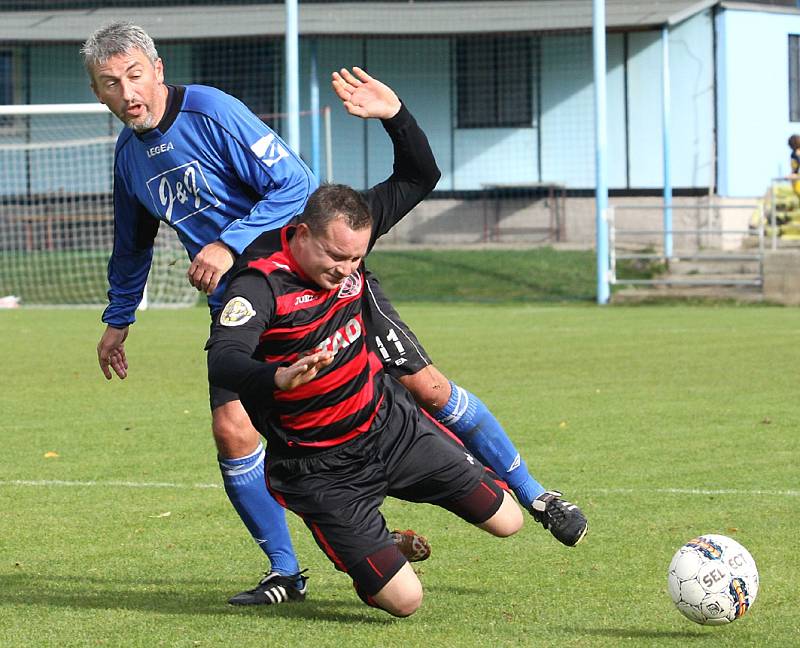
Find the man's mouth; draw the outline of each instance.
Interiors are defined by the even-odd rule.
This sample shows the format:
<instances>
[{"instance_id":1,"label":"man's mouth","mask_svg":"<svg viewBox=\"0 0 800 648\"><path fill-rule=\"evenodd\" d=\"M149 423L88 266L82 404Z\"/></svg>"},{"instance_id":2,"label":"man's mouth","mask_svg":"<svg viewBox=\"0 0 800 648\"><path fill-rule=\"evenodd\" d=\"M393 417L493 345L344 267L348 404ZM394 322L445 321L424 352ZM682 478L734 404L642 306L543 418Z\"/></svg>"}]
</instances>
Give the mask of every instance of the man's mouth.
<instances>
[{"instance_id":1,"label":"man's mouth","mask_svg":"<svg viewBox=\"0 0 800 648\"><path fill-rule=\"evenodd\" d=\"M144 111L144 106L141 104L131 104L126 109L126 114L135 117L140 116Z\"/></svg>"}]
</instances>

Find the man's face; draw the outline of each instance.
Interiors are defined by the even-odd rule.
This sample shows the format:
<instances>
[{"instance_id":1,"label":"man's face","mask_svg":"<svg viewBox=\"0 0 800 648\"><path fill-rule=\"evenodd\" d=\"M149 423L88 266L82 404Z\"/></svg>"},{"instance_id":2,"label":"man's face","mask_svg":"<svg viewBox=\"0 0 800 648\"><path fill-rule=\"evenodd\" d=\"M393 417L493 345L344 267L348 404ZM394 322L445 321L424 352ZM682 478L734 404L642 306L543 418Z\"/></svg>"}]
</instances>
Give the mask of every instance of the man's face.
<instances>
[{"instance_id":1,"label":"man's face","mask_svg":"<svg viewBox=\"0 0 800 648\"><path fill-rule=\"evenodd\" d=\"M138 132L149 130L156 126L165 112L166 104L166 88L163 83L163 65L160 58L153 64L141 50L133 49L123 54L116 55L101 64L92 67L90 72L92 89L100 102L104 104L127 126Z\"/></svg>"},{"instance_id":2,"label":"man's face","mask_svg":"<svg viewBox=\"0 0 800 648\"><path fill-rule=\"evenodd\" d=\"M323 289L332 290L340 286L344 279L356 271L368 248L371 232L369 227L359 230L352 230L340 217L329 222L322 234L316 235L303 223L299 224L290 243L292 253L303 272L313 281Z\"/></svg>"}]
</instances>

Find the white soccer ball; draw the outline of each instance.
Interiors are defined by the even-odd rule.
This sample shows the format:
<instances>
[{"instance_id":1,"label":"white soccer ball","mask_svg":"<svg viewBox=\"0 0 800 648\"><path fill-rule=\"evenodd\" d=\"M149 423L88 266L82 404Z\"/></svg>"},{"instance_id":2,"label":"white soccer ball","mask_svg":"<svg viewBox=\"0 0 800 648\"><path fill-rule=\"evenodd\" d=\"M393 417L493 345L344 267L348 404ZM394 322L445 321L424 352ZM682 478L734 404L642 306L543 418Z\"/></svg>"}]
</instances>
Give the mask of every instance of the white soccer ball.
<instances>
[{"instance_id":1,"label":"white soccer ball","mask_svg":"<svg viewBox=\"0 0 800 648\"><path fill-rule=\"evenodd\" d=\"M715 625L726 624L742 617L755 601L759 586L759 577L756 565L751 555L741 544L726 536L714 534L704 534L689 541L677 551L672 560L668 572L668 589L673 602L683 615L699 624Z\"/></svg>"}]
</instances>

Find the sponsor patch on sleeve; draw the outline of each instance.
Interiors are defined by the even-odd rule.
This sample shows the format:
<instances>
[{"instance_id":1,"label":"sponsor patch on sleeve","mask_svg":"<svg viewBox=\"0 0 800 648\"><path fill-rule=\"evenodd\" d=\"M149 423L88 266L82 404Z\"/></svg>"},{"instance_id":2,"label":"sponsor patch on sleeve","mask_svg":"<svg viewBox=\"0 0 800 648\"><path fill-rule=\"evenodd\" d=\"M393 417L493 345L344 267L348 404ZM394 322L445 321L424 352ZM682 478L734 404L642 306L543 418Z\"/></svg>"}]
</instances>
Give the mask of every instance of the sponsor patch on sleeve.
<instances>
[{"instance_id":1,"label":"sponsor patch on sleeve","mask_svg":"<svg viewBox=\"0 0 800 648\"><path fill-rule=\"evenodd\" d=\"M233 327L243 325L253 317L256 313L250 302L246 299L237 295L231 299L225 306L220 316L219 322L223 326Z\"/></svg>"}]
</instances>

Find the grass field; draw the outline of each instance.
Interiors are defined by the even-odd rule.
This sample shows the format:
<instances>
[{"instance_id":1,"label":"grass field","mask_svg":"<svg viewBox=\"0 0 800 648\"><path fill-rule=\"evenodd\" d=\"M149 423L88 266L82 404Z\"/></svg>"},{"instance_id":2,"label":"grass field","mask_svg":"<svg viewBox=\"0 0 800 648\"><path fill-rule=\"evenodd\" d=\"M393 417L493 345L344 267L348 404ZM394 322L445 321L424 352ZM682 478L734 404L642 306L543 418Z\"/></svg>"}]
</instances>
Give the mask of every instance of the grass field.
<instances>
[{"instance_id":1,"label":"grass field","mask_svg":"<svg viewBox=\"0 0 800 648\"><path fill-rule=\"evenodd\" d=\"M0 431L4 440L0 495L0 646L560 646L787 646L798 645L800 560L795 526L800 512L797 310L759 307L598 307L591 305L407 303L400 308L438 363L451 376L480 395L504 423L539 480L581 504L591 521L586 542L573 550L561 546L531 520L514 539L496 540L433 508L387 500L384 511L392 525L413 527L431 537L435 555L419 569L427 597L416 616L401 621L361 605L345 576L335 572L294 516L289 517L299 555L311 578L307 603L249 610L226 606L226 597L255 583L265 564L224 497L209 431L203 343L208 325L204 309L144 312L129 338L130 378L106 384L95 364L94 347L101 332L97 311L23 310L0 312ZM763 581L757 602L745 618L727 627L699 627L680 616L666 594L666 569L676 548L702 531L729 534L747 547L756 559Z\"/></svg>"},{"instance_id":2,"label":"grass field","mask_svg":"<svg viewBox=\"0 0 800 648\"><path fill-rule=\"evenodd\" d=\"M444 294L448 301L590 301L594 299L596 284L595 254L592 250L555 250L549 247L511 250L453 250L443 249L397 250L376 250L370 257L369 264L383 280L388 292L396 300L441 300ZM0 295L18 295L24 304L102 304L106 302L108 250L77 252L0 252ZM167 286L185 287L183 276L188 264L184 252L168 248L156 254L157 281L150 284L150 299L163 297ZM628 278L648 278L658 269L647 266L642 270L623 260L618 263L618 276Z\"/></svg>"}]
</instances>

